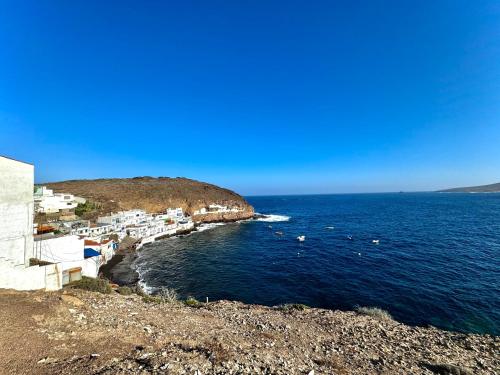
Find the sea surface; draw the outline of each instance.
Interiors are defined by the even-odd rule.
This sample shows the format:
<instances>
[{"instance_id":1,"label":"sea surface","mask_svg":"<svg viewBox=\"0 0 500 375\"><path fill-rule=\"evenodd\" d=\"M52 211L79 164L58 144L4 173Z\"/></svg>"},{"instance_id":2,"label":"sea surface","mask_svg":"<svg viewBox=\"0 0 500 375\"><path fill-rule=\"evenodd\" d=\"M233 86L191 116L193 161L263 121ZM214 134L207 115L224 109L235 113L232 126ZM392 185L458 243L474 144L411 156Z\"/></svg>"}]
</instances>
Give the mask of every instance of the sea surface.
<instances>
[{"instance_id":1,"label":"sea surface","mask_svg":"<svg viewBox=\"0 0 500 375\"><path fill-rule=\"evenodd\" d=\"M264 221L255 220L231 224L206 226L203 231L146 245L140 253L136 263L142 282L153 291L160 286L175 288L181 297L192 296L200 300L228 299L271 306L286 303L301 303L316 307L349 310L359 306L376 306L389 311L396 320L412 325L433 326L453 331L500 334L500 194L432 193L397 193L393 194L366 194L253 197L246 198L259 213L275 215ZM303 243L296 240L299 235L307 236Z\"/></svg>"}]
</instances>

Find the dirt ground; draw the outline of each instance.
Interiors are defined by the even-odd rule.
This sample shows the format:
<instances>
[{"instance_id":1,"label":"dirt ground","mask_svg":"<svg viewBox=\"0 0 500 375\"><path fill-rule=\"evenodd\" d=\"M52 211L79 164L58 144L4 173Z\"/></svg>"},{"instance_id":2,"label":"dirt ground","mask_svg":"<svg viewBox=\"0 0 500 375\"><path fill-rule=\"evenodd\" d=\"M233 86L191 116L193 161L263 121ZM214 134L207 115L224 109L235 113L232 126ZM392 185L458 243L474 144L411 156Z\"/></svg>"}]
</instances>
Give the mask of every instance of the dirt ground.
<instances>
[{"instance_id":1,"label":"dirt ground","mask_svg":"<svg viewBox=\"0 0 500 375\"><path fill-rule=\"evenodd\" d=\"M175 304L147 303L138 295L124 296L114 293L110 295L74 290L49 293L41 292L17 292L0 290L0 373L6 374L245 374L496 374L500 367L500 339L496 337L445 332L432 328L409 327L391 320L381 320L352 312L345 312L316 309L272 308L225 301L203 304L198 308Z\"/></svg>"}]
</instances>

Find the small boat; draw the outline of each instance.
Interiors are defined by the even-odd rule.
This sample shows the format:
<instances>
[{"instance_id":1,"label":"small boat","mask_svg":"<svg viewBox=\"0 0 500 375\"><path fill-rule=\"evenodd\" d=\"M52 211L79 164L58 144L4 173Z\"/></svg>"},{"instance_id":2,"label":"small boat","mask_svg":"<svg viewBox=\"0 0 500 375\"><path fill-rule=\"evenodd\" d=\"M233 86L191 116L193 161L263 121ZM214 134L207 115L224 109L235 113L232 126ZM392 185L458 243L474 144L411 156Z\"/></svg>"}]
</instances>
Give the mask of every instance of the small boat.
<instances>
[{"instance_id":1,"label":"small boat","mask_svg":"<svg viewBox=\"0 0 500 375\"><path fill-rule=\"evenodd\" d=\"M381 240L376 239L375 241L375 239L373 240L372 241L373 244L377 244L378 245L380 241Z\"/></svg>"},{"instance_id":2,"label":"small boat","mask_svg":"<svg viewBox=\"0 0 500 375\"><path fill-rule=\"evenodd\" d=\"M280 236L283 235L283 232L279 231L276 231L275 234Z\"/></svg>"},{"instance_id":3,"label":"small boat","mask_svg":"<svg viewBox=\"0 0 500 375\"><path fill-rule=\"evenodd\" d=\"M335 227L333 226L329 226L325 227L325 229L333 230Z\"/></svg>"},{"instance_id":4,"label":"small boat","mask_svg":"<svg viewBox=\"0 0 500 375\"><path fill-rule=\"evenodd\" d=\"M347 239L350 240L354 239L353 238L352 235L347 235Z\"/></svg>"},{"instance_id":5,"label":"small boat","mask_svg":"<svg viewBox=\"0 0 500 375\"><path fill-rule=\"evenodd\" d=\"M272 225L268 225L268 228L272 229Z\"/></svg>"},{"instance_id":6,"label":"small boat","mask_svg":"<svg viewBox=\"0 0 500 375\"><path fill-rule=\"evenodd\" d=\"M300 243L301 242L305 241L305 236L303 235L299 236L298 235L297 239Z\"/></svg>"}]
</instances>

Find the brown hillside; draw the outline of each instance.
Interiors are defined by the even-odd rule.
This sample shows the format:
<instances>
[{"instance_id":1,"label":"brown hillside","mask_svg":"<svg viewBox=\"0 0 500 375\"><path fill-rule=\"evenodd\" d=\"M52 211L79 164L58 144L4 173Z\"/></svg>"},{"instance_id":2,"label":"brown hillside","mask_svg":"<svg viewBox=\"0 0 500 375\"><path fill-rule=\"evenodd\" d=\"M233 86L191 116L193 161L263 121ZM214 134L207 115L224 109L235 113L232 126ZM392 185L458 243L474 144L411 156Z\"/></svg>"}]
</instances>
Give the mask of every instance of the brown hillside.
<instances>
[{"instance_id":1,"label":"brown hillside","mask_svg":"<svg viewBox=\"0 0 500 375\"><path fill-rule=\"evenodd\" d=\"M98 204L98 208L93 215L139 208L154 213L162 212L167 208L181 207L190 214L195 210L215 203L242 208L243 212L228 214L215 218L206 218L202 221L244 219L253 216L253 208L239 195L230 190L218 187L214 185L185 178L172 178L162 177L158 178L148 177L134 177L136 178L118 179L74 180L45 184L56 192L70 193Z\"/></svg>"}]
</instances>

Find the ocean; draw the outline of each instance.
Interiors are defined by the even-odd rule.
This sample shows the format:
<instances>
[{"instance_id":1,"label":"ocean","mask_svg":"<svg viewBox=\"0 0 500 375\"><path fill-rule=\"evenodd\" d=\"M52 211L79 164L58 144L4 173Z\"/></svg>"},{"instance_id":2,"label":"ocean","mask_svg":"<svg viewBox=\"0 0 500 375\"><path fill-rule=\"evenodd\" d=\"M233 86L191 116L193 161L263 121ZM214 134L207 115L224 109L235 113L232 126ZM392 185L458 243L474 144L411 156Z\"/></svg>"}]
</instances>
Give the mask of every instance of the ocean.
<instances>
[{"instance_id":1,"label":"ocean","mask_svg":"<svg viewBox=\"0 0 500 375\"><path fill-rule=\"evenodd\" d=\"M192 296L203 301L225 299L272 306L287 303L301 303L314 307L351 310L358 306L375 306L387 310L396 320L412 325L433 326L448 330L500 335L500 194L424 193L392 193L388 194L361 194L247 197L257 212L271 216L266 221L256 220L220 225L206 225L203 231L180 237L163 240L147 245L141 250L135 263L143 284L153 291L162 286L176 289L181 297ZM305 235L305 242L296 240L299 235Z\"/></svg>"}]
</instances>

